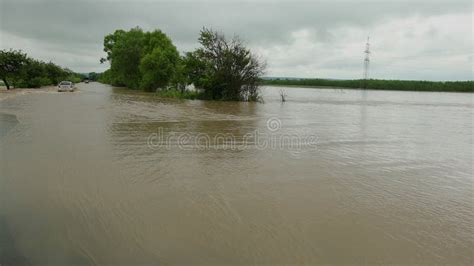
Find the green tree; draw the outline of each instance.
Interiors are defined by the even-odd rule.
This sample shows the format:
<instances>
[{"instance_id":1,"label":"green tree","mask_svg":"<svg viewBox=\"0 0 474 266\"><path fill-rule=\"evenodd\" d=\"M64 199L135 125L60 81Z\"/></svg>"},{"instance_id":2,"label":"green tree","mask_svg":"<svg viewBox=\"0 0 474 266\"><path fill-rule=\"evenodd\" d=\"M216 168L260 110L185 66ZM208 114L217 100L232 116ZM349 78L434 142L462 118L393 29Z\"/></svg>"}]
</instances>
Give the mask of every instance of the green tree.
<instances>
[{"instance_id":1,"label":"green tree","mask_svg":"<svg viewBox=\"0 0 474 266\"><path fill-rule=\"evenodd\" d=\"M112 85L125 86L134 89L138 88L140 83L141 77L139 69L139 66L142 55L143 41L143 31L139 28L134 28L127 32L121 31L117 31L109 38L114 40L112 44L109 44L111 48L108 55L111 66ZM105 43L103 47L107 47Z\"/></svg>"},{"instance_id":2,"label":"green tree","mask_svg":"<svg viewBox=\"0 0 474 266\"><path fill-rule=\"evenodd\" d=\"M104 38L104 50L107 54L107 58L102 58L101 62L109 61L110 65L110 72L107 77L113 85L126 86L133 89L140 88L149 91L153 91L168 84L172 77L179 58L179 54L169 38L163 32L156 30L152 32L144 32L138 27L130 29L130 31L118 30Z\"/></svg>"},{"instance_id":3,"label":"green tree","mask_svg":"<svg viewBox=\"0 0 474 266\"><path fill-rule=\"evenodd\" d=\"M211 79L209 71L212 66L209 62L201 59L198 52L187 52L181 60L181 80L187 85L192 83L199 88L203 88L211 85L209 81Z\"/></svg>"},{"instance_id":4,"label":"green tree","mask_svg":"<svg viewBox=\"0 0 474 266\"><path fill-rule=\"evenodd\" d=\"M64 70L59 66L51 62L49 62L44 64L44 68L47 76L51 82L53 84L57 84L65 78L66 74Z\"/></svg>"},{"instance_id":5,"label":"green tree","mask_svg":"<svg viewBox=\"0 0 474 266\"><path fill-rule=\"evenodd\" d=\"M17 87L37 88L39 87L58 83L62 80L67 79L76 82L80 82L83 77L79 74L66 68L63 68L51 62L47 63L29 57L20 51L10 50L0 50L0 77L8 88L6 89L10 89L10 83Z\"/></svg>"},{"instance_id":6,"label":"green tree","mask_svg":"<svg viewBox=\"0 0 474 266\"><path fill-rule=\"evenodd\" d=\"M27 60L27 56L20 51L12 50L0 50L0 77L6 86L8 91L10 89L10 85L8 80L13 79L20 74L24 65L26 64Z\"/></svg>"},{"instance_id":7,"label":"green tree","mask_svg":"<svg viewBox=\"0 0 474 266\"><path fill-rule=\"evenodd\" d=\"M170 81L174 74L176 67L178 61L179 55L176 49L177 48L171 49L166 48L164 49L158 47L153 50L150 54L145 55L140 64L140 70L142 74L141 88L147 91L154 91L158 88L164 88Z\"/></svg>"},{"instance_id":8,"label":"green tree","mask_svg":"<svg viewBox=\"0 0 474 266\"><path fill-rule=\"evenodd\" d=\"M88 75L88 79L92 81L97 81L99 77L99 74L95 72L90 72Z\"/></svg>"},{"instance_id":9,"label":"green tree","mask_svg":"<svg viewBox=\"0 0 474 266\"><path fill-rule=\"evenodd\" d=\"M158 30L151 32L146 32L144 39L143 57L139 66L142 77L140 87L146 91L154 91L159 88L165 88L170 82L175 73L179 58L179 54L172 42L164 33Z\"/></svg>"},{"instance_id":10,"label":"green tree","mask_svg":"<svg viewBox=\"0 0 474 266\"><path fill-rule=\"evenodd\" d=\"M34 59L28 58L21 71L19 77L16 81L20 87L34 88L38 88L42 86L51 84L51 80L47 79L47 74L45 70L44 63Z\"/></svg>"},{"instance_id":11,"label":"green tree","mask_svg":"<svg viewBox=\"0 0 474 266\"><path fill-rule=\"evenodd\" d=\"M249 49L245 47L239 38L235 37L231 40L227 40L223 34L205 28L200 32L199 43L203 46L192 53L186 55L187 72L195 86L203 90L207 98L221 100L254 101L259 99L259 81L264 72L265 67L265 63L260 61L257 57L253 55Z\"/></svg>"}]
</instances>

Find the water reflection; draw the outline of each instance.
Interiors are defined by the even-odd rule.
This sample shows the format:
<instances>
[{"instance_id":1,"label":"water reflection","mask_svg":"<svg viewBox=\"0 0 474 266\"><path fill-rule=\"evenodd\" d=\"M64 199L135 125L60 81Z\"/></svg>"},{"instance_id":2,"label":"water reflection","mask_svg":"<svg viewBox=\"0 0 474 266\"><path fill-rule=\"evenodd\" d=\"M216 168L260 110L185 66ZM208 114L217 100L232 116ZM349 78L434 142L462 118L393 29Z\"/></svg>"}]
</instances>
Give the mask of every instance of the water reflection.
<instances>
[{"instance_id":1,"label":"water reflection","mask_svg":"<svg viewBox=\"0 0 474 266\"><path fill-rule=\"evenodd\" d=\"M2 125L0 128L0 139L3 137L12 129L18 124L18 120L15 115L8 114L4 113L0 113L0 122Z\"/></svg>"},{"instance_id":2,"label":"water reflection","mask_svg":"<svg viewBox=\"0 0 474 266\"><path fill-rule=\"evenodd\" d=\"M30 265L30 264L26 257L22 256L20 252L16 247L14 237L8 227L8 225L3 217L0 214L0 265L16 265L21 266L26 265Z\"/></svg>"}]
</instances>

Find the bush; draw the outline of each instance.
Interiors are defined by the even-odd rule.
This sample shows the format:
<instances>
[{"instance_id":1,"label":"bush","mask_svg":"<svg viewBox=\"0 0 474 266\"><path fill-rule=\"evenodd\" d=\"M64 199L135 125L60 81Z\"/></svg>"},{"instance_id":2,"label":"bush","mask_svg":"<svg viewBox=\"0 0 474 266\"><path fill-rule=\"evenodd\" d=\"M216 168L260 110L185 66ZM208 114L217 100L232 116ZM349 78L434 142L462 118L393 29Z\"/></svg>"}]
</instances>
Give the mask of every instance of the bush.
<instances>
[{"instance_id":1,"label":"bush","mask_svg":"<svg viewBox=\"0 0 474 266\"><path fill-rule=\"evenodd\" d=\"M170 89L167 89L157 90L156 93L157 96L167 98L171 98L190 99L203 99L204 95L198 91L194 91L186 90L182 91L174 88Z\"/></svg>"},{"instance_id":2,"label":"bush","mask_svg":"<svg viewBox=\"0 0 474 266\"><path fill-rule=\"evenodd\" d=\"M263 74L265 68L265 64L252 54L236 36L231 40L227 40L223 34L204 28L200 33L199 42L203 46L192 53L188 53L184 60L186 65L185 69L190 81L198 88L203 90L206 97L210 99L217 100L254 101L259 100L259 90L258 92L260 78Z\"/></svg>"},{"instance_id":3,"label":"bush","mask_svg":"<svg viewBox=\"0 0 474 266\"><path fill-rule=\"evenodd\" d=\"M28 85L29 88L39 88L43 86L47 86L52 84L52 82L49 78L45 77L36 77L32 79L31 80Z\"/></svg>"},{"instance_id":4,"label":"bush","mask_svg":"<svg viewBox=\"0 0 474 266\"><path fill-rule=\"evenodd\" d=\"M82 78L78 76L72 75L71 75L66 78L64 79L70 81L74 83L78 83L82 81Z\"/></svg>"}]
</instances>

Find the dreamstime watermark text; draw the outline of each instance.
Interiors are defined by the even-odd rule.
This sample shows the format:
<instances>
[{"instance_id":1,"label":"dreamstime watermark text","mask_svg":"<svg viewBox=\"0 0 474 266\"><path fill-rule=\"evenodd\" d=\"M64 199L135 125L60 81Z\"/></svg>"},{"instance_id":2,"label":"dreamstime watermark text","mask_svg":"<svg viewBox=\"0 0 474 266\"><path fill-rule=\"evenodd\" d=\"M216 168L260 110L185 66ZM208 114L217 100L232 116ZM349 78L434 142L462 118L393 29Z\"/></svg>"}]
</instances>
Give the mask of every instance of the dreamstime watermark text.
<instances>
[{"instance_id":1,"label":"dreamstime watermark text","mask_svg":"<svg viewBox=\"0 0 474 266\"><path fill-rule=\"evenodd\" d=\"M297 134L287 134L279 132L282 127L281 119L276 118L271 118L266 121L266 130L260 130L258 129L242 135L237 135L230 133L219 133L215 134L182 132L180 133L165 133L163 128L159 128L156 132L149 135L147 139L147 146L151 149L164 149L168 150L177 148L183 150L244 150L248 149L267 150L298 150L312 148L316 148L317 142L317 137L313 135L302 136Z\"/></svg>"}]
</instances>

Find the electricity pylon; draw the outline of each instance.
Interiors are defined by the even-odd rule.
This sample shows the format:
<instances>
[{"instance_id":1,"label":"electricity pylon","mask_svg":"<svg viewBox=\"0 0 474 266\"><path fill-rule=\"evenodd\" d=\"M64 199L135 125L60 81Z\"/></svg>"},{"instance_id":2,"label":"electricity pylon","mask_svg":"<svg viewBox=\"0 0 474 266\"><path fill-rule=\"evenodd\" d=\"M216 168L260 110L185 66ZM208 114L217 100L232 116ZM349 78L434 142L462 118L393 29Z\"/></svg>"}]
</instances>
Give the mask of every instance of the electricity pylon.
<instances>
[{"instance_id":1,"label":"electricity pylon","mask_svg":"<svg viewBox=\"0 0 474 266\"><path fill-rule=\"evenodd\" d=\"M367 37L366 50L365 48L364 54L365 52L364 66L364 70L363 79L366 80L367 80L369 76L369 72L370 54L370 50L369 37Z\"/></svg>"}]
</instances>

